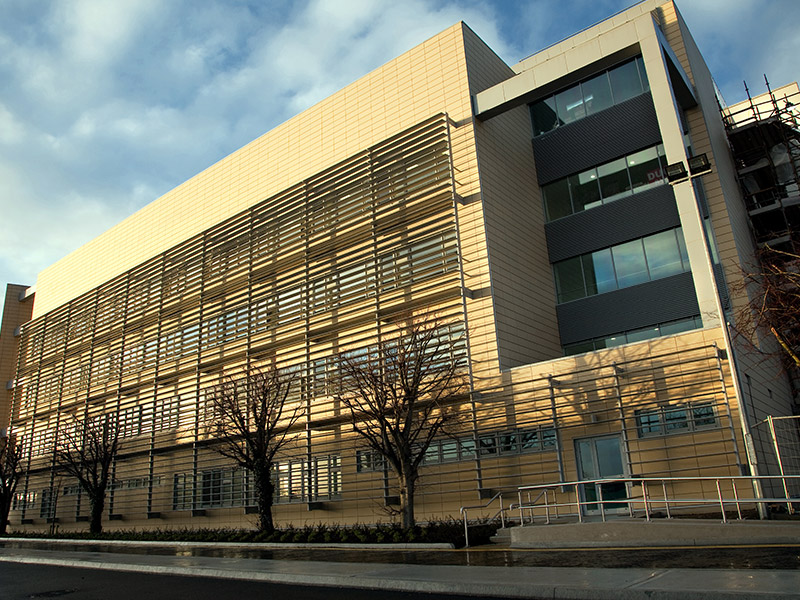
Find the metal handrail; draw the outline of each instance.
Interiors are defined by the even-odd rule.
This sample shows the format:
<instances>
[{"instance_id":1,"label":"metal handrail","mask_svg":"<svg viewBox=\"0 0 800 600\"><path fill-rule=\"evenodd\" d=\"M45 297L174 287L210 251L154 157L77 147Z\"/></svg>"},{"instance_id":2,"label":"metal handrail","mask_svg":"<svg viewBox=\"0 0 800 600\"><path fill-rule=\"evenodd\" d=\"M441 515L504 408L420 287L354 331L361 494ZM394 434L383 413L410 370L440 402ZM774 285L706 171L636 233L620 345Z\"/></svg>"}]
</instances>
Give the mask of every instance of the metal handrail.
<instances>
[{"instance_id":1,"label":"metal handrail","mask_svg":"<svg viewBox=\"0 0 800 600\"><path fill-rule=\"evenodd\" d=\"M530 510L532 523L534 518L534 509L544 507L546 515L546 522L550 523L550 510L554 509L557 513L559 507L576 507L579 522L583 522L583 506L599 506L602 521L606 520L606 504L623 504L627 506L628 513L632 518L636 511L636 505L641 505L648 522L651 518L651 513L654 505L663 505L669 518L673 517L669 507L676 505L719 505L724 523L728 521L725 509L726 505L735 505L738 517L742 519L741 504L750 504L785 503L790 514L795 512L793 502L800 502L800 498L793 500L788 494L787 480L800 482L800 475L785 475L781 476L729 476L665 477L626 477L572 481L524 486L517 488L521 500L523 492L542 490L533 503L518 505L521 516L523 510ZM782 482L784 488L787 492L784 497L776 497L740 498L735 483L739 480L753 484L765 480L777 480ZM667 483L685 483L699 481L714 482L717 497L705 498L668 497ZM620 483L642 486L642 498L624 498L604 500L602 484ZM575 501L549 503L548 489L554 492L558 488L565 490L570 488L575 497ZM591 501L581 500L581 486L597 484L598 498ZM724 496L722 482L729 482L733 498ZM653 497L650 493L655 483L662 491L662 498ZM537 503L544 496L544 504Z\"/></svg>"},{"instance_id":2,"label":"metal handrail","mask_svg":"<svg viewBox=\"0 0 800 600\"><path fill-rule=\"evenodd\" d=\"M523 490L518 490L518 497L519 501L516 505L512 504L509 506L509 510L513 510L514 508L518 508L520 513L520 526L524 525L524 508L535 505L543 495L545 497L546 517L546 523L550 524L550 515L547 500L547 495L548 489L543 489L536 498L531 501L530 497L530 493L528 493L528 500L527 504L523 502L522 497ZM530 515L530 519L533 524L534 519L534 515L531 508ZM558 517L558 513L556 511L556 517Z\"/></svg>"},{"instance_id":3,"label":"metal handrail","mask_svg":"<svg viewBox=\"0 0 800 600\"><path fill-rule=\"evenodd\" d=\"M481 509L488 508L493 502L499 498L500 502L500 510L489 520L496 518L499 514L501 521L501 526L505 528L504 508L502 499L503 491L497 493L483 505L462 506L460 510L464 523L465 543L465 547L469 547L468 528L468 522L467 511L473 509Z\"/></svg>"}]
</instances>

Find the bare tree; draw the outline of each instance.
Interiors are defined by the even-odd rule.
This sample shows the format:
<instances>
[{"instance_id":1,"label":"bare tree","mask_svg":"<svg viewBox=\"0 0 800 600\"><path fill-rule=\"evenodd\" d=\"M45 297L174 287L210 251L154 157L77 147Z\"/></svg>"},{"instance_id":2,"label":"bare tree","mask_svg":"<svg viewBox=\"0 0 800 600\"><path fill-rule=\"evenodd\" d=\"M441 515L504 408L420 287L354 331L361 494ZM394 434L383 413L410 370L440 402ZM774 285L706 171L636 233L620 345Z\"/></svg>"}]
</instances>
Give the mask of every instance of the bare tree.
<instances>
[{"instance_id":1,"label":"bare tree","mask_svg":"<svg viewBox=\"0 0 800 600\"><path fill-rule=\"evenodd\" d=\"M90 532L99 534L102 530L102 518L112 465L120 450L119 425L115 415L105 415L100 417L88 418L65 427L61 430L55 452L55 463L65 474L75 477L88 498L90 506Z\"/></svg>"},{"instance_id":2,"label":"bare tree","mask_svg":"<svg viewBox=\"0 0 800 600\"><path fill-rule=\"evenodd\" d=\"M293 384L293 377L274 368L266 369L250 368L241 377L227 377L225 381L209 390L207 396L211 411L210 430L220 443L215 450L251 473L253 477L254 492L259 518L259 529L270 533L275 529L272 514L274 490L272 473L277 453L295 438L289 433L302 414L302 407L299 403L294 407L290 407L287 401Z\"/></svg>"},{"instance_id":3,"label":"bare tree","mask_svg":"<svg viewBox=\"0 0 800 600\"><path fill-rule=\"evenodd\" d=\"M22 474L21 466L22 460L21 449L15 438L11 436L0 437L0 535L4 535L7 529L8 519L13 499L17 486Z\"/></svg>"},{"instance_id":4,"label":"bare tree","mask_svg":"<svg viewBox=\"0 0 800 600\"><path fill-rule=\"evenodd\" d=\"M745 284L751 292L750 301L737 315L737 327L741 333L752 336L758 331L774 337L786 355L796 367L800 367L800 255L794 253L765 246L758 251L759 267L752 272L745 274Z\"/></svg>"},{"instance_id":5,"label":"bare tree","mask_svg":"<svg viewBox=\"0 0 800 600\"><path fill-rule=\"evenodd\" d=\"M459 420L456 404L466 396L467 388L462 362L453 351L459 341L451 338L449 325L435 318L420 320L409 318L394 339L380 341L366 352L348 352L340 354L340 402L349 409L353 430L371 450L382 457L398 479L403 527L412 527L415 523L414 498L423 459L434 439L442 435Z\"/></svg>"}]
</instances>

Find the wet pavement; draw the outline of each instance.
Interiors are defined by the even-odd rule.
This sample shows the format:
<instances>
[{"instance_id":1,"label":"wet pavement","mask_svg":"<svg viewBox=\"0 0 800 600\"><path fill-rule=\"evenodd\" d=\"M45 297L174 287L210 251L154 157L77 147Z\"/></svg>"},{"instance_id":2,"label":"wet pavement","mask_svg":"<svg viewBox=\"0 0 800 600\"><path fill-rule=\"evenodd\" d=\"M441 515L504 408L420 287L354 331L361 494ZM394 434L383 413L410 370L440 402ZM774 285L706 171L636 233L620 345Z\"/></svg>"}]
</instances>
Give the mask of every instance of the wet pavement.
<instances>
[{"instance_id":1,"label":"wet pavement","mask_svg":"<svg viewBox=\"0 0 800 600\"><path fill-rule=\"evenodd\" d=\"M422 565L452 565L498 567L642 568L649 569L677 568L736 569L763 569L800 570L800 539L797 545L773 545L646 548L602 549L597 548L561 550L511 549L492 546L451 550L444 549L390 550L336 548L268 549L219 544L209 547L194 545L183 546L144 544L110 544L98 542L86 542L76 543L27 540L21 541L1 540L0 548L63 551L70 548L84 552L118 553L144 555L325 562Z\"/></svg>"},{"instance_id":2,"label":"wet pavement","mask_svg":"<svg viewBox=\"0 0 800 600\"><path fill-rule=\"evenodd\" d=\"M630 549L515 550L491 547L456 550L437 549L393 550L370 548L313 548L291 549L215 544L177 543L173 544L14 540L8 538L0 542L0 573L12 578L11 572L42 574L50 567L63 567L65 589L79 589L100 579L80 573L102 572L135 573L146 579L159 575L244 582L331 589L331 594L345 589L377 590L418 594L450 594L486 598L555 598L575 600L646 600L725 599L800 598L799 545L780 546L652 548ZM76 595L72 597L92 600L109 596Z\"/></svg>"}]
</instances>

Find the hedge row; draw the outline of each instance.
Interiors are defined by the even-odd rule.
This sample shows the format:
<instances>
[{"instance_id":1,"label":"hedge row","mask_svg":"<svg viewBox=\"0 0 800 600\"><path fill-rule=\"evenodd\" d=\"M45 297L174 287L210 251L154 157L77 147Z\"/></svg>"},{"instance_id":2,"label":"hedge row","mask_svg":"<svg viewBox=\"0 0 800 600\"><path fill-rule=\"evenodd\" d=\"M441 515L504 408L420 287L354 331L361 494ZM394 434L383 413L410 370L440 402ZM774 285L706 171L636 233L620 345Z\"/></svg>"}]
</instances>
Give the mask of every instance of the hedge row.
<instances>
[{"instance_id":1,"label":"hedge row","mask_svg":"<svg viewBox=\"0 0 800 600\"><path fill-rule=\"evenodd\" d=\"M269 534L255 530L239 529L192 529L112 530L93 535L88 532L61 531L51 534L44 532L12 532L8 536L43 539L121 540L134 541L169 541L264 543L270 542L285 543L429 543L438 542L451 543L456 547L464 546L464 535L463 522L455 520L429 522L406 530L398 524L388 524L343 526L319 524L300 527L288 526ZM489 538L496 533L499 524L487 522L470 524L470 545L489 543Z\"/></svg>"}]
</instances>

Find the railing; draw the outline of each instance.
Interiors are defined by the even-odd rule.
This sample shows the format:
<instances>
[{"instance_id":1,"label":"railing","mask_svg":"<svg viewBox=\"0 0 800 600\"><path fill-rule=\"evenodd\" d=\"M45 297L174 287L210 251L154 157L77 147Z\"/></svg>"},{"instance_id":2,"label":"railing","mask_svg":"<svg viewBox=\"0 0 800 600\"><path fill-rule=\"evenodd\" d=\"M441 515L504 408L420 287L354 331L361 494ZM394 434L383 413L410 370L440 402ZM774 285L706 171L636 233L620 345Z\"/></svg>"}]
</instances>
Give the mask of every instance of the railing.
<instances>
[{"instance_id":1,"label":"railing","mask_svg":"<svg viewBox=\"0 0 800 600\"><path fill-rule=\"evenodd\" d=\"M488 519L493 520L499 516L501 520L501 526L505 528L505 512L506 510L503 505L503 492L498 492L490 499L486 503L481 505L463 506L460 509L464 524L465 542L465 547L469 547L468 516L468 510L477 509L483 509L487 508L497 500L499 500L500 510Z\"/></svg>"},{"instance_id":2,"label":"railing","mask_svg":"<svg viewBox=\"0 0 800 600\"><path fill-rule=\"evenodd\" d=\"M524 526L526 510L529 516L528 521L533 524L536 511L544 511L545 523L550 523L552 513L556 518L577 516L579 522L583 522L586 510L596 511L605 522L608 514L627 514L632 517L642 513L649 522L654 511L662 507L668 519L672 517L672 510L676 508L698 508L719 507L723 524L728 522L726 511L731 506L735 507L738 519L742 520L742 505L786 504L789 514L795 513L794 503L800 503L800 498L792 499L788 495L773 497L740 497L736 483L743 483L754 489L760 484L770 481L780 482L784 490L788 490L787 480L800 482L800 475L780 476L669 477L659 478L647 477L639 478L635 477L586 480L527 486L518 488L519 503L515 507L519 511L520 523ZM676 485L694 483L702 486L702 482L713 483L715 493L710 497L686 497L675 493L669 494L668 488ZM624 483L628 494L623 498L603 498L603 485ZM532 502L523 502L523 495L538 492L538 497ZM593 499L586 499L585 490L593 488L598 496ZM641 496L633 497L631 493L635 487L641 487ZM559 488L562 496L567 495L567 501L556 501Z\"/></svg>"},{"instance_id":3,"label":"railing","mask_svg":"<svg viewBox=\"0 0 800 600\"><path fill-rule=\"evenodd\" d=\"M500 508L495 514L488 518L489 521L493 521L499 517L501 522L501 527L505 529L507 517L506 513L517 509L518 505L513 503L506 507L503 504L503 491L497 493L483 505L461 506L460 511L464 523L465 543L465 547L469 548L469 535L468 510L483 509L487 508L493 504L495 500L499 500ZM533 501L534 503L538 501L541 496L547 492L542 492ZM531 497L528 493L528 501L531 502Z\"/></svg>"}]
</instances>

